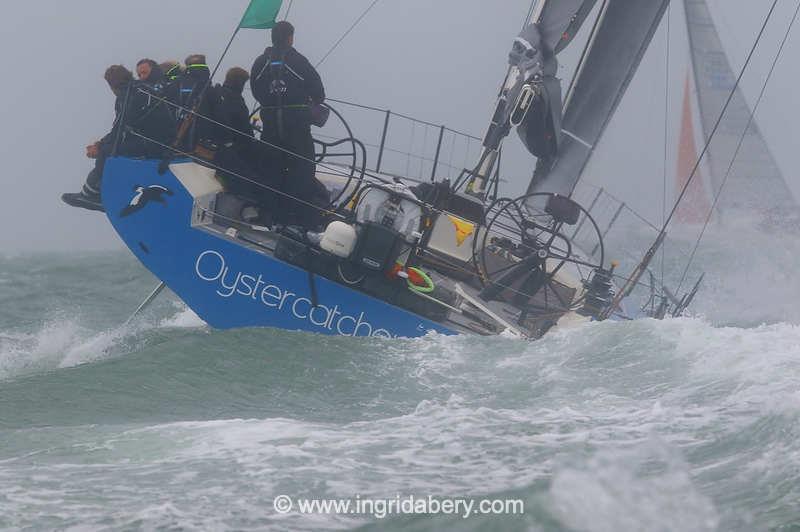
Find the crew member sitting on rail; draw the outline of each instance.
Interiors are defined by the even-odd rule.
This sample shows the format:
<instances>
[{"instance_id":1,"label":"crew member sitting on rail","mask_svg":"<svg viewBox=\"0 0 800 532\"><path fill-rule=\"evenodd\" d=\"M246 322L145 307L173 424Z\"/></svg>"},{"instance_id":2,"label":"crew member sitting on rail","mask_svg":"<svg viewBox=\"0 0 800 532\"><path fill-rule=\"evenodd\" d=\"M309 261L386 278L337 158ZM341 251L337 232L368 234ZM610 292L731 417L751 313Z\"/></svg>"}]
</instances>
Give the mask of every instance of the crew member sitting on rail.
<instances>
[{"instance_id":1,"label":"crew member sitting on rail","mask_svg":"<svg viewBox=\"0 0 800 532\"><path fill-rule=\"evenodd\" d=\"M161 81L163 78L163 73L157 63L151 59L145 58L136 63L136 73L140 81L152 84Z\"/></svg>"},{"instance_id":2,"label":"crew member sitting on rail","mask_svg":"<svg viewBox=\"0 0 800 532\"><path fill-rule=\"evenodd\" d=\"M158 63L151 59L146 58L139 61L136 67L136 72L140 82L150 88L153 96L162 97L167 84L166 79L163 71Z\"/></svg>"},{"instance_id":3,"label":"crew member sitting on rail","mask_svg":"<svg viewBox=\"0 0 800 532\"><path fill-rule=\"evenodd\" d=\"M186 58L184 71L169 88L167 92L167 98L177 104L177 117L179 122L186 121L178 127L188 129L179 133L181 142L179 148L188 152L193 152L197 146L212 142L216 132L216 127L208 118L213 117L215 113L210 79L211 73L206 61L206 56L201 54L193 54Z\"/></svg>"},{"instance_id":4,"label":"crew member sitting on rail","mask_svg":"<svg viewBox=\"0 0 800 532\"><path fill-rule=\"evenodd\" d=\"M262 139L267 145L263 146L262 170L268 183L283 193L274 197L273 214L275 220L309 226L317 225L321 210L327 207L327 199L319 199L325 188L315 179L316 169L314 143L311 133L311 106L323 104L325 97L325 91L320 75L307 59L293 48L295 28L288 22L283 21L276 24L272 30L272 45L256 60L251 70L251 85L254 97L262 105L261 116L263 124ZM321 209L314 205L323 204Z\"/></svg>"},{"instance_id":5,"label":"crew member sitting on rail","mask_svg":"<svg viewBox=\"0 0 800 532\"><path fill-rule=\"evenodd\" d=\"M167 82L172 82L176 80L181 76L183 72L183 68L181 64L177 61L173 60L169 60L164 62L159 65L160 68L164 74L164 77Z\"/></svg>"},{"instance_id":6,"label":"crew member sitting on rail","mask_svg":"<svg viewBox=\"0 0 800 532\"><path fill-rule=\"evenodd\" d=\"M179 111L178 105L179 95L179 90L178 86L184 71L183 65L175 60L170 60L160 64L159 68L163 74L163 86L161 92L162 97L166 99L169 110L176 122L181 114Z\"/></svg>"},{"instance_id":7,"label":"crew member sitting on rail","mask_svg":"<svg viewBox=\"0 0 800 532\"><path fill-rule=\"evenodd\" d=\"M111 131L100 140L86 147L86 156L95 160L95 168L89 173L81 193L67 193L62 195L62 200L69 205L99 211L104 211L101 201L101 185L106 159L114 153L121 156L159 158L175 137L175 124L165 105L150 98L134 80L132 72L121 65L112 65L105 73L105 79L116 97L115 106L116 117Z\"/></svg>"}]
</instances>

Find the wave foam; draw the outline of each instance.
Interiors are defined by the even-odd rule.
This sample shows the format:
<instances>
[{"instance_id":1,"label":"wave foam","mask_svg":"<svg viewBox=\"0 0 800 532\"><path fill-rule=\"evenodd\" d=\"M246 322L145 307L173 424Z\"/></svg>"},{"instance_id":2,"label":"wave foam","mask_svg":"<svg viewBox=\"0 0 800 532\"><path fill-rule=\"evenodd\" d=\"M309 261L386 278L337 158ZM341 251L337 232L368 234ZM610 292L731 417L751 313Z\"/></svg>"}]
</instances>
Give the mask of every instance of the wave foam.
<instances>
[{"instance_id":1,"label":"wave foam","mask_svg":"<svg viewBox=\"0 0 800 532\"><path fill-rule=\"evenodd\" d=\"M207 327L205 323L192 311L183 305L179 305L174 315L155 322L143 321L99 331L83 326L79 318L73 319L58 318L45 322L40 329L32 333L10 332L0 333L0 380L37 372L74 367L83 364L91 363L129 352L134 347L131 341L150 331L161 329L190 329Z\"/></svg>"}]
</instances>

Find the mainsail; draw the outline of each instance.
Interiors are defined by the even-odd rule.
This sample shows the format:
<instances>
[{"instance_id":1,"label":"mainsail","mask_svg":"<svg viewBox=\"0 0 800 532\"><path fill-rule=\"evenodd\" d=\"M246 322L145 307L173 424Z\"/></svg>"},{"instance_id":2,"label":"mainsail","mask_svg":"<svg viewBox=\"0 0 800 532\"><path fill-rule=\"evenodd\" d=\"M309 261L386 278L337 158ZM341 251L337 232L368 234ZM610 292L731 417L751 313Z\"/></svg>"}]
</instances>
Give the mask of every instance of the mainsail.
<instances>
[{"instance_id":1,"label":"mainsail","mask_svg":"<svg viewBox=\"0 0 800 532\"><path fill-rule=\"evenodd\" d=\"M528 192L549 192L567 195L571 194L627 89L658 26L670 0L604 0L597 22L566 99L561 128L562 138L554 157L539 157L536 170ZM558 0L550 4L562 3Z\"/></svg>"},{"instance_id":2,"label":"mainsail","mask_svg":"<svg viewBox=\"0 0 800 532\"><path fill-rule=\"evenodd\" d=\"M792 212L797 212L797 203L756 123L751 120L752 112L743 95L741 88L737 88L724 117L709 147L710 188L715 195L726 182L717 204L717 214L724 215L733 211L755 212L768 218L779 219ZM684 0L684 4L699 117L703 130L702 141L706 142L736 83L736 78L705 0ZM703 220L708 214L708 208L701 213L687 213L679 219L689 222L700 215ZM692 116L684 116L683 128L691 127ZM678 175L679 187L688 176ZM737 156L737 146L742 143Z\"/></svg>"}]
</instances>

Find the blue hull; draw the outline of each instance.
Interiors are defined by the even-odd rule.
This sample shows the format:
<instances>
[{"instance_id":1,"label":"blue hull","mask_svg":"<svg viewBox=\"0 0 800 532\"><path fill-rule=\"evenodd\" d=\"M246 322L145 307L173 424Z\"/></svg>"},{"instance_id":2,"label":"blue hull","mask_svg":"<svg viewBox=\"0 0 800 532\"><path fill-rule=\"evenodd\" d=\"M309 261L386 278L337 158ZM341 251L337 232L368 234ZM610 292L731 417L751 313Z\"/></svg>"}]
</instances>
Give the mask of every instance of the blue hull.
<instances>
[{"instance_id":1,"label":"blue hull","mask_svg":"<svg viewBox=\"0 0 800 532\"><path fill-rule=\"evenodd\" d=\"M158 161L115 158L106 161L102 195L108 218L117 232L136 257L207 323L214 328L271 327L333 335L367 337L420 337L432 331L444 334L456 334L446 327L319 276L314 277L318 306L312 304L312 286L307 272L277 259L266 252L191 224L195 199L171 170L159 176ZM150 196L141 197L142 188L155 192Z\"/></svg>"}]
</instances>

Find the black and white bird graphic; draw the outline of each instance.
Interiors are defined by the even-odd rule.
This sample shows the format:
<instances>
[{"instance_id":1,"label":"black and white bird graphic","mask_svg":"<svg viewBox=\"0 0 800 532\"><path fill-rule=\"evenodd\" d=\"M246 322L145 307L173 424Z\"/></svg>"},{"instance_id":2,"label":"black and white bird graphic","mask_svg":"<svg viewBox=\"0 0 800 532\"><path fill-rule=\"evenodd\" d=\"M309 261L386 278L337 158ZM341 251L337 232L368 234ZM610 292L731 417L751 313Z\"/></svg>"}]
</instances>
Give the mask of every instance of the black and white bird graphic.
<instances>
[{"instance_id":1,"label":"black and white bird graphic","mask_svg":"<svg viewBox=\"0 0 800 532\"><path fill-rule=\"evenodd\" d=\"M141 210L150 202L156 202L166 205L165 195L170 196L174 195L172 191L160 185L152 185L145 187L137 184L134 188L135 194L129 205L124 208L120 214L120 218L124 218Z\"/></svg>"}]
</instances>

